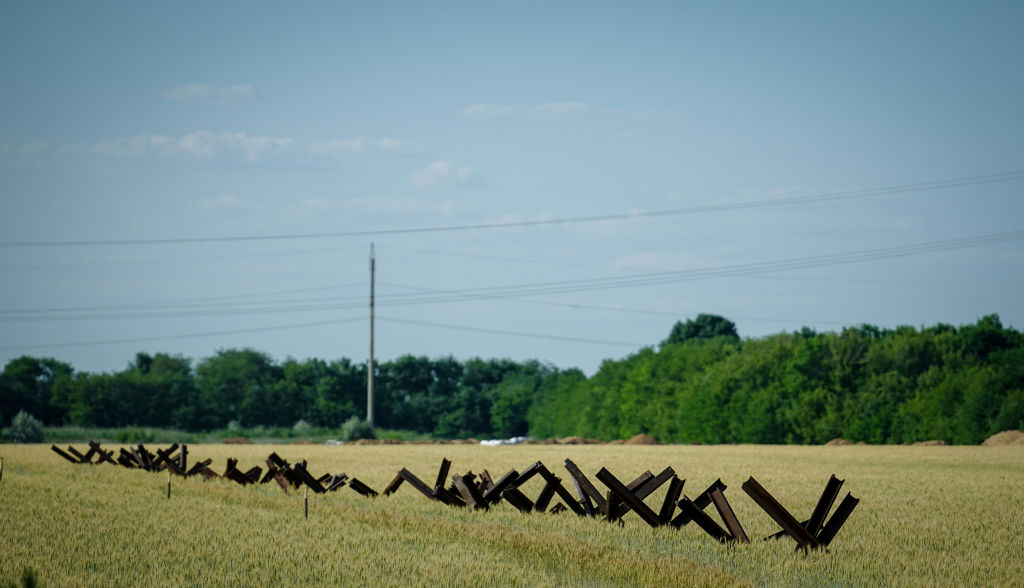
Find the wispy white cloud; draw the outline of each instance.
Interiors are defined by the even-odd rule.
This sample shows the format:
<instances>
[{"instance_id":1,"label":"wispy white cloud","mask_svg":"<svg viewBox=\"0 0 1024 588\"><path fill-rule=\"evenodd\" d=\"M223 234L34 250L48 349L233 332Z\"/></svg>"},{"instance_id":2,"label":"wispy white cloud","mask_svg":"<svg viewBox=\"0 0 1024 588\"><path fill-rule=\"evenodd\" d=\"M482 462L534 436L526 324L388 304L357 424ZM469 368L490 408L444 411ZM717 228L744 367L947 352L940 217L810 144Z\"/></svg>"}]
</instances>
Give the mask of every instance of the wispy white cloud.
<instances>
[{"instance_id":1,"label":"wispy white cloud","mask_svg":"<svg viewBox=\"0 0 1024 588\"><path fill-rule=\"evenodd\" d=\"M166 90L162 95L165 100L174 101L211 101L223 103L240 102L250 100L255 97L254 88L248 84L239 84L219 86L203 84L188 84Z\"/></svg>"},{"instance_id":2,"label":"wispy white cloud","mask_svg":"<svg viewBox=\"0 0 1024 588\"><path fill-rule=\"evenodd\" d=\"M136 158L150 156L169 158L183 158L212 159L223 156L236 156L247 162L256 162L272 154L287 152L296 145L291 138L250 135L244 132L216 132L200 130L179 137L157 134L126 136L96 143L80 143L63 146L60 152L71 155L85 155L118 158Z\"/></svg>"},{"instance_id":3,"label":"wispy white cloud","mask_svg":"<svg viewBox=\"0 0 1024 588\"><path fill-rule=\"evenodd\" d=\"M471 177L472 171L470 167L458 165L451 161L447 160L438 160L429 164L418 172L413 177L413 184L420 188L432 187L448 183L462 183L467 181Z\"/></svg>"},{"instance_id":4,"label":"wispy white cloud","mask_svg":"<svg viewBox=\"0 0 1024 588\"><path fill-rule=\"evenodd\" d=\"M374 139L362 137L355 137L346 139L333 139L325 141L312 142L306 145L306 151L312 155L329 157L366 151L392 151L412 148L411 144L403 140L391 138Z\"/></svg>"},{"instance_id":5,"label":"wispy white cloud","mask_svg":"<svg viewBox=\"0 0 1024 588\"><path fill-rule=\"evenodd\" d=\"M510 116L516 113L518 109L514 107L488 104L475 103L463 109L459 113L462 117L473 119L484 119L505 117Z\"/></svg>"},{"instance_id":6,"label":"wispy white cloud","mask_svg":"<svg viewBox=\"0 0 1024 588\"><path fill-rule=\"evenodd\" d=\"M533 114L542 118L566 118L577 117L590 114L601 115L611 115L617 112L612 109L606 109L598 108L586 103L577 101L568 101L564 102L553 102L541 104L534 107L530 110Z\"/></svg>"},{"instance_id":7,"label":"wispy white cloud","mask_svg":"<svg viewBox=\"0 0 1024 588\"><path fill-rule=\"evenodd\" d=\"M254 135L244 132L217 132L206 130L199 130L179 136L159 134L147 134L119 137L95 143L77 143L61 146L57 152L70 156L126 159L153 158L172 160L200 160L233 159L254 163L277 158L287 158L296 163L329 163L343 156L360 153L406 150L412 149L412 144L403 140L392 138L377 139L358 137L301 143L289 137Z\"/></svg>"}]
</instances>

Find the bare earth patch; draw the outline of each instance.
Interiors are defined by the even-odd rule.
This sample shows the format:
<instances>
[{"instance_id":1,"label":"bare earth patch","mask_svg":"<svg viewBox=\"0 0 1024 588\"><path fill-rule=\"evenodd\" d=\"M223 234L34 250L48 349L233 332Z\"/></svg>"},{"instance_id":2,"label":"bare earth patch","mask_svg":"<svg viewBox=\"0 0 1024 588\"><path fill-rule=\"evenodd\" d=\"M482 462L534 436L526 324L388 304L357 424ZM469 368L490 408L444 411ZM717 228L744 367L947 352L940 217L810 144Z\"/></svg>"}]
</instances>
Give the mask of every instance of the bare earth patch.
<instances>
[{"instance_id":1,"label":"bare earth patch","mask_svg":"<svg viewBox=\"0 0 1024 588\"><path fill-rule=\"evenodd\" d=\"M1016 430L1008 430L996 434L990 437L983 442L982 445L991 446L1024 445L1024 431Z\"/></svg>"}]
</instances>

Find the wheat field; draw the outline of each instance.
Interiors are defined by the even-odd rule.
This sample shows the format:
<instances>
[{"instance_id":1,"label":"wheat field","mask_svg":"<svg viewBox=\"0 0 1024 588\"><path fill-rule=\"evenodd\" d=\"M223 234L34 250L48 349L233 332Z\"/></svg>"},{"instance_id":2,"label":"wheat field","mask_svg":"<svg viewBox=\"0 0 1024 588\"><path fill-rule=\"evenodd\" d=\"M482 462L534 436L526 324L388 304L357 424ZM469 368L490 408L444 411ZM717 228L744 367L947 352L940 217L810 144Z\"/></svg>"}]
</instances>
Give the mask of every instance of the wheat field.
<instances>
[{"instance_id":1,"label":"wheat field","mask_svg":"<svg viewBox=\"0 0 1024 588\"><path fill-rule=\"evenodd\" d=\"M240 470L260 464L272 450L293 463L306 459L313 474L345 472L380 491L403 466L431 485L442 457L453 460L452 473L487 470L496 477L513 468L520 471L539 459L566 481L564 458L572 458L591 479L602 465L623 480L670 466L686 481L683 493L694 496L719 476L730 487L725 493L752 542L744 545L719 545L694 525L652 529L631 513L620 526L567 513L523 515L504 502L486 512L452 508L426 499L406 483L391 497L366 498L345 487L334 493L309 496L309 519L304 519L302 492L284 493L274 484L243 487L227 480L173 479L171 499L166 498L168 476L107 465L72 465L53 453L47 445L0 445L4 464L0 488L0 584L17 581L30 568L43 586L375 585L386 586L469 586L776 585L801 586L954 585L1024 585L1024 447L564 446L375 445L330 447L303 445L190 445L190 460L214 458L214 470L223 471L227 457L238 457ZM761 541L778 528L739 488L752 475L798 518L809 516L830 474L835 473L861 502L826 552L797 553L791 540ZM523 489L533 499L543 483L535 477ZM646 500L658 507L664 488Z\"/></svg>"}]
</instances>

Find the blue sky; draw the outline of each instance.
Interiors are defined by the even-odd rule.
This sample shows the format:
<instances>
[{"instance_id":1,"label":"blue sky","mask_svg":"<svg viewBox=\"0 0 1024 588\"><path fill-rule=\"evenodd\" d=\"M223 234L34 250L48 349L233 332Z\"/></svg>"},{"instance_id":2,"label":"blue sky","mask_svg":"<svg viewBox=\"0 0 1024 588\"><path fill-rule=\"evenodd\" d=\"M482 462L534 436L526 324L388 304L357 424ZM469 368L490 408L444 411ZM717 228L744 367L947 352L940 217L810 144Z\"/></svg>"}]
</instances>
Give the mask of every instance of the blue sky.
<instances>
[{"instance_id":1,"label":"blue sky","mask_svg":"<svg viewBox=\"0 0 1024 588\"><path fill-rule=\"evenodd\" d=\"M1008 325L1023 329L1024 171L1024 6L1017 2L620 3L334 3L36 3L6 3L0 9L0 362L25 354L60 358L86 371L121 370L137 351L179 353L198 360L222 348L252 347L282 358L367 358L369 243L377 246L377 358L405 355L533 358L586 371L664 339L673 323L706 311L734 319L742 336L757 337L807 326L827 331L867 322L883 326L969 323L994 312Z\"/></svg>"}]
</instances>

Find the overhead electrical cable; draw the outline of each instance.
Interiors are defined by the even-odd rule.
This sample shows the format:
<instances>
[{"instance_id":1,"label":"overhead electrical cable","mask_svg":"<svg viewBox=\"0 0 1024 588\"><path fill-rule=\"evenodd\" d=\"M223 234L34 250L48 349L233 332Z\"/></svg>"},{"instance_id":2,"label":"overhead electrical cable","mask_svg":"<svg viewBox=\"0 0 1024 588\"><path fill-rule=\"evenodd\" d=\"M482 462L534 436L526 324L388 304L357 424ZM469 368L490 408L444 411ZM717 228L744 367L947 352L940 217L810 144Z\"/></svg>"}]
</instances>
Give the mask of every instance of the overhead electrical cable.
<instances>
[{"instance_id":1,"label":"overhead electrical cable","mask_svg":"<svg viewBox=\"0 0 1024 588\"><path fill-rule=\"evenodd\" d=\"M695 214L842 200L899 193L916 192L1024 180L1024 170L1006 172L876 188L791 197L648 211L637 211L600 215L516 221L484 222L459 225L314 233L304 233L269 235L130 239L15 241L0 241L0 247L62 247L164 245L195 243L219 243L265 241L287 241L319 239L483 230L505 228L571 224Z\"/></svg>"},{"instance_id":2,"label":"overhead electrical cable","mask_svg":"<svg viewBox=\"0 0 1024 588\"><path fill-rule=\"evenodd\" d=\"M896 258L1000 243L1024 239L1024 230L906 245L788 259L705 268L652 273L640 275L572 280L505 286L494 286L445 291L441 293L414 293L377 296L377 304L387 306L446 303L470 300L513 298L646 286L687 281L743 276ZM185 316L218 316L243 314L321 311L362 307L366 302L362 296L347 297L350 302L338 302L339 298L322 298L297 301L271 301L260 303L243 303L192 309L156 311L137 310L89 314L81 309L65 313L12 310L0 311L0 321L51 320L80 320L130 318L171 318Z\"/></svg>"},{"instance_id":3,"label":"overhead electrical cable","mask_svg":"<svg viewBox=\"0 0 1024 588\"><path fill-rule=\"evenodd\" d=\"M602 345L624 346L636 348L642 347L646 344L617 341L572 337L558 335L531 333L527 332L485 328L481 327L449 324L378 316L377 320L386 322L410 325L473 332L549 340Z\"/></svg>"},{"instance_id":4,"label":"overhead electrical cable","mask_svg":"<svg viewBox=\"0 0 1024 588\"><path fill-rule=\"evenodd\" d=\"M41 344L27 344L12 346L0 346L0 350L6 351L11 350L58 348L73 347L85 347L148 342L221 336L262 332L308 328L365 321L365 316L345 319L325 320L313 322L284 325L228 330L171 335L119 339Z\"/></svg>"}]
</instances>

